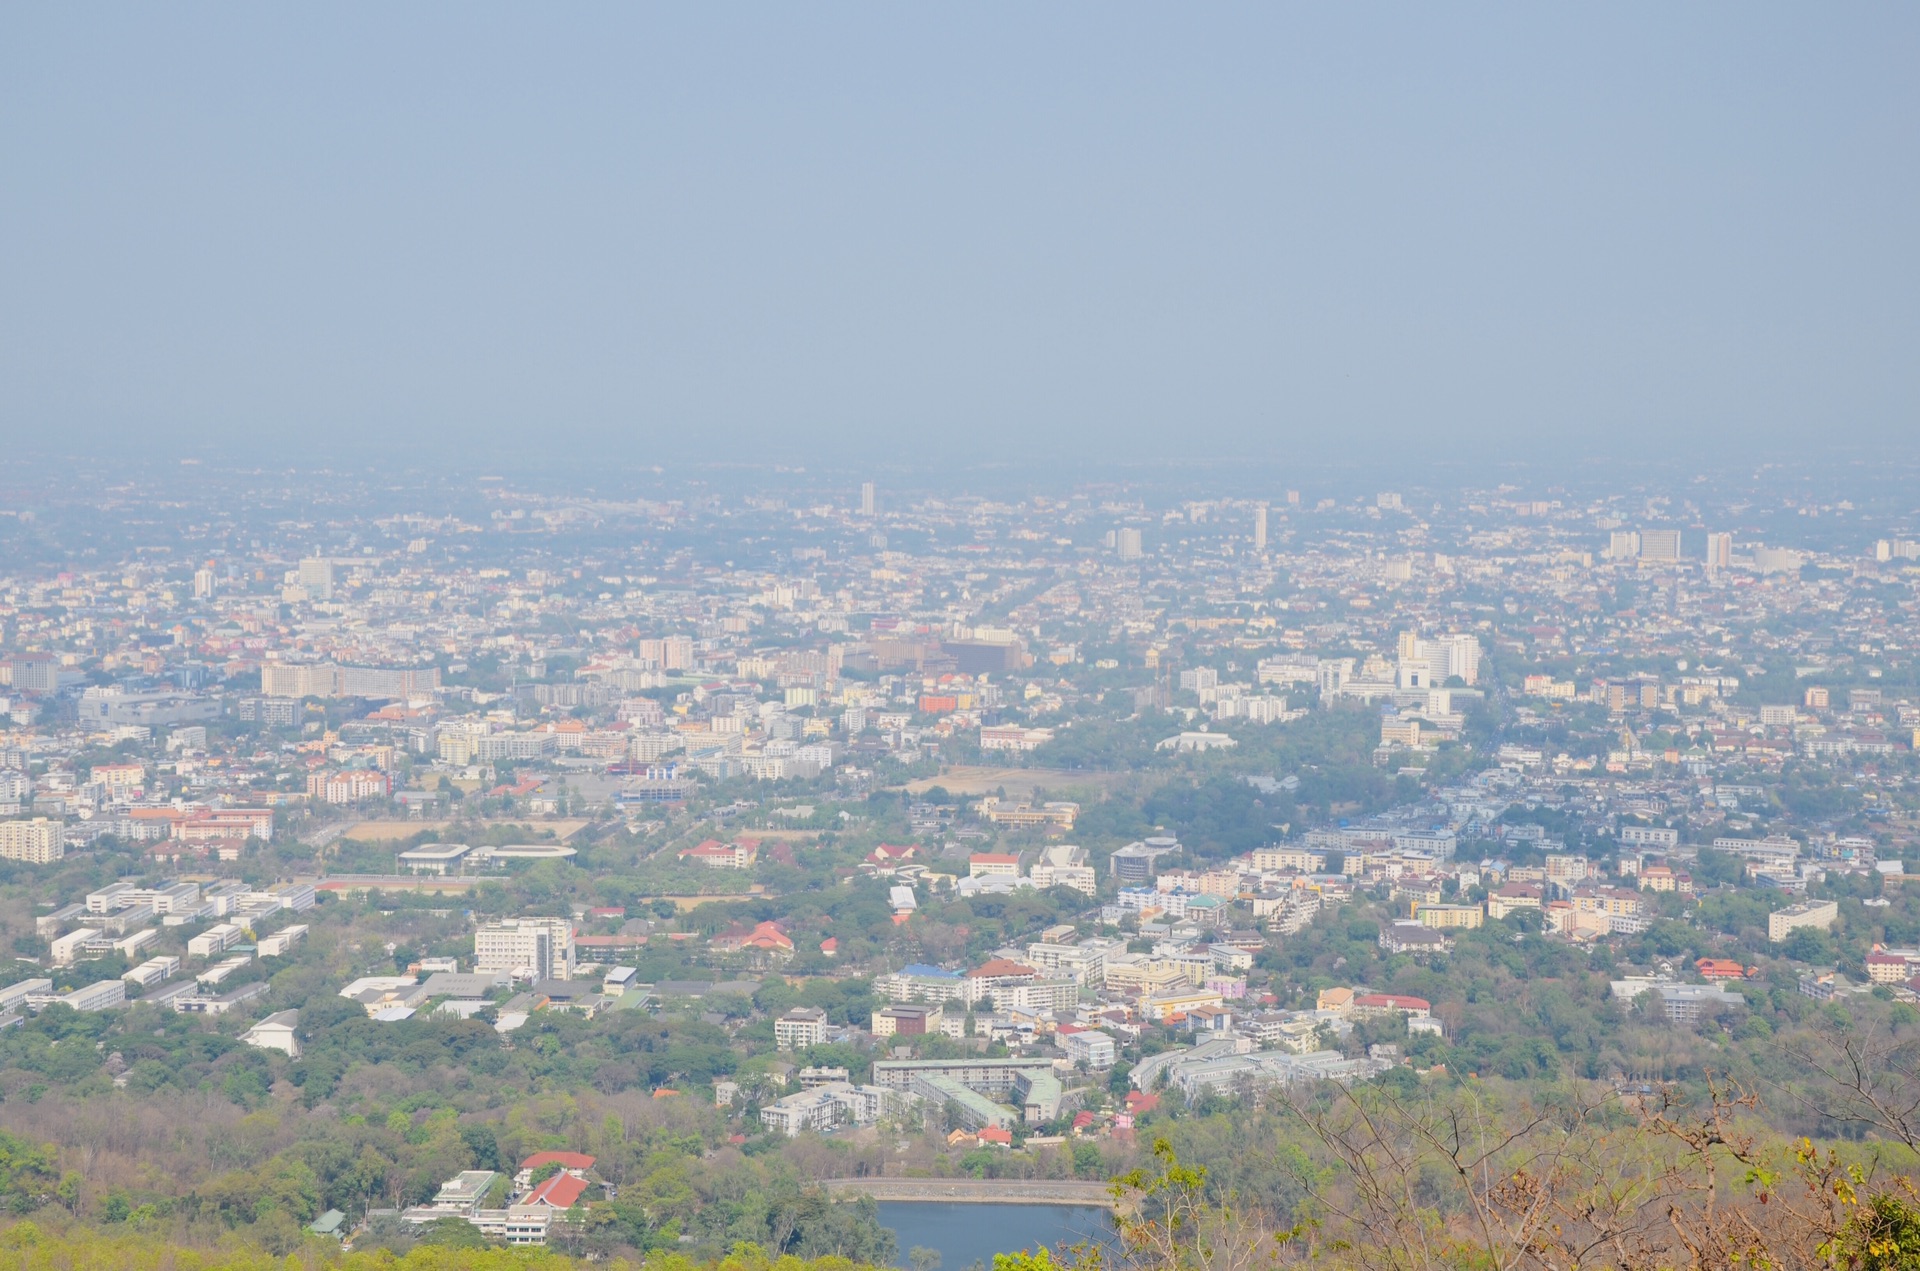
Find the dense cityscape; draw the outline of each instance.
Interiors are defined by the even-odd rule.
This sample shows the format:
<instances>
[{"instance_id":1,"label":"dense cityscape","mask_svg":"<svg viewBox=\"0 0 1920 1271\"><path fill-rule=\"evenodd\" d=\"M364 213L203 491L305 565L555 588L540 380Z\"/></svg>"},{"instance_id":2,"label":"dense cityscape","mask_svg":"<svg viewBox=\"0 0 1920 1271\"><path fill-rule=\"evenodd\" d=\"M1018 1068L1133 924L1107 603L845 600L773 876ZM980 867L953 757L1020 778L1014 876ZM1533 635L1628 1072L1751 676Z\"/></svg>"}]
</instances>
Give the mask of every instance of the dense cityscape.
<instances>
[{"instance_id":1,"label":"dense cityscape","mask_svg":"<svg viewBox=\"0 0 1920 1271\"><path fill-rule=\"evenodd\" d=\"M1920 1271L1920 164L1920 6L1618 5L131 5L0 4L0 951L0 1271Z\"/></svg>"},{"instance_id":2,"label":"dense cityscape","mask_svg":"<svg viewBox=\"0 0 1920 1271\"><path fill-rule=\"evenodd\" d=\"M687 466L570 482L505 474L248 468L193 459L122 472L104 462L22 465L0 505L0 933L16 959L0 995L0 1183L21 1214L53 1197L76 1217L179 1234L234 1229L281 1253L312 1239L403 1250L418 1240L550 1246L577 1253L759 1247L887 1263L902 1256L873 1203L961 1182L1085 1201L1168 1140L1249 1188L1287 1192L1229 1146L1233 1131L1322 1090L1582 1081L1630 1098L1723 1074L1777 1077L1789 1040L1840 1010L1910 1027L1920 979L1920 510L1907 469L1750 467L1682 477L1514 467L1499 480L1369 482L1358 470L1127 472L1059 481L962 470L873 473ZM1796 1134L1819 1124L1781 1100L1770 1114Z\"/></svg>"}]
</instances>

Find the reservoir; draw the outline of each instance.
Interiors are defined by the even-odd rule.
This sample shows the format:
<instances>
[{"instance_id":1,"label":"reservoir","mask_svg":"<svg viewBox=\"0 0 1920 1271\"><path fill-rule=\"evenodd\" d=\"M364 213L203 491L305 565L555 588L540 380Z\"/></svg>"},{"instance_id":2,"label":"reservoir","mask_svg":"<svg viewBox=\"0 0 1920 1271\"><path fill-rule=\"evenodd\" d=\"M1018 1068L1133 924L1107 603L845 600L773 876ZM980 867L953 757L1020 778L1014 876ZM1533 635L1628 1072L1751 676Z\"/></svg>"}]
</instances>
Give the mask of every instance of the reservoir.
<instances>
[{"instance_id":1,"label":"reservoir","mask_svg":"<svg viewBox=\"0 0 1920 1271\"><path fill-rule=\"evenodd\" d=\"M1109 1211L1101 1207L1073 1205L879 1201L879 1221L897 1234L897 1265L907 1267L909 1251L917 1246L939 1251L941 1271L965 1271L976 1262L990 1269L994 1253L1112 1240L1114 1231Z\"/></svg>"}]
</instances>

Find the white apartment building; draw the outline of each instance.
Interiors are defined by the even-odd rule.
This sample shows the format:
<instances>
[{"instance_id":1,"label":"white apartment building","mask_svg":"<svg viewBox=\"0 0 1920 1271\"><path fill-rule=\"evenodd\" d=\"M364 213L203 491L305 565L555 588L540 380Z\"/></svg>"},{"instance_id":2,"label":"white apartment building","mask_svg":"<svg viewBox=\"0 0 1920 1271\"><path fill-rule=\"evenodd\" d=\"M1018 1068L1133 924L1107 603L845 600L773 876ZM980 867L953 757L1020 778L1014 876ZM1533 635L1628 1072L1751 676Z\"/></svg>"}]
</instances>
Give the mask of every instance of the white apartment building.
<instances>
[{"instance_id":1,"label":"white apartment building","mask_svg":"<svg viewBox=\"0 0 1920 1271\"><path fill-rule=\"evenodd\" d=\"M777 1049L781 1051L803 1050L826 1043L827 1035L827 1023L825 1011L818 1008L796 1007L775 1020L775 1037Z\"/></svg>"},{"instance_id":2,"label":"white apartment building","mask_svg":"<svg viewBox=\"0 0 1920 1271\"><path fill-rule=\"evenodd\" d=\"M844 1124L871 1125L880 1119L890 1107L909 1098L900 1092L871 1085L862 1086L844 1082L832 1082L786 1096L763 1107L760 1113L761 1121L768 1129L793 1137L806 1130L825 1131Z\"/></svg>"},{"instance_id":3,"label":"white apartment building","mask_svg":"<svg viewBox=\"0 0 1920 1271\"><path fill-rule=\"evenodd\" d=\"M1103 1071L1113 1068L1117 1058L1117 1049L1113 1038L1107 1033L1097 1030L1061 1031L1057 1036L1057 1043L1070 1060L1092 1071Z\"/></svg>"}]
</instances>

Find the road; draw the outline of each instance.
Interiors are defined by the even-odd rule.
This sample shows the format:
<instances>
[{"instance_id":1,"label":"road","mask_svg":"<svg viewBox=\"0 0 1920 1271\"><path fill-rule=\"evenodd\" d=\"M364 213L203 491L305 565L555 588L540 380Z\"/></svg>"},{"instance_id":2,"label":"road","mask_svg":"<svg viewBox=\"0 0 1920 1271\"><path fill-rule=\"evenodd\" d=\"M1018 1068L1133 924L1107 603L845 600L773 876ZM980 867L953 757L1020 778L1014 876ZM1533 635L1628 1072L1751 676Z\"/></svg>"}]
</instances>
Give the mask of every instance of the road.
<instances>
[{"instance_id":1,"label":"road","mask_svg":"<svg viewBox=\"0 0 1920 1271\"><path fill-rule=\"evenodd\" d=\"M322 850L344 834L355 823L349 820L325 826L301 836L300 841L317 851Z\"/></svg>"}]
</instances>

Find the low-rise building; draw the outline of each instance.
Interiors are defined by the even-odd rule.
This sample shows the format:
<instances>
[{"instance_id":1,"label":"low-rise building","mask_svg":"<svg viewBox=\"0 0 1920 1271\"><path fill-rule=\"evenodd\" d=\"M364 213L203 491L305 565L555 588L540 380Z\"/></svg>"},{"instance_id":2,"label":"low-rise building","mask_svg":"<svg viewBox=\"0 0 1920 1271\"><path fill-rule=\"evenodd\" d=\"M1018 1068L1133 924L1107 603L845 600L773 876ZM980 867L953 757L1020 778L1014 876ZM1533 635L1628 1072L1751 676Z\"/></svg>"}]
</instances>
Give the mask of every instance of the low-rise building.
<instances>
[{"instance_id":1,"label":"low-rise building","mask_svg":"<svg viewBox=\"0 0 1920 1271\"><path fill-rule=\"evenodd\" d=\"M1480 905L1430 903L1417 905L1414 910L1414 917L1417 922L1425 926L1441 930L1474 929L1482 925L1486 915Z\"/></svg>"},{"instance_id":2,"label":"low-rise building","mask_svg":"<svg viewBox=\"0 0 1920 1271\"><path fill-rule=\"evenodd\" d=\"M783 1097L764 1106L760 1112L761 1123L771 1131L792 1136L808 1131L826 1132L844 1125L872 1125L892 1107L900 1106L905 1097L902 1092L873 1085L857 1085L846 1082L829 1082Z\"/></svg>"},{"instance_id":3,"label":"low-rise building","mask_svg":"<svg viewBox=\"0 0 1920 1271\"><path fill-rule=\"evenodd\" d=\"M1064 1026L1056 1032L1056 1043L1071 1062L1094 1072L1107 1071L1117 1062L1117 1048L1114 1039L1108 1034L1100 1030Z\"/></svg>"},{"instance_id":4,"label":"low-rise building","mask_svg":"<svg viewBox=\"0 0 1920 1271\"><path fill-rule=\"evenodd\" d=\"M1387 924L1381 931L1377 941L1381 949L1391 954L1406 954L1417 957L1444 953L1452 949L1452 937L1445 931L1418 921L1399 920Z\"/></svg>"},{"instance_id":5,"label":"low-rise building","mask_svg":"<svg viewBox=\"0 0 1920 1271\"><path fill-rule=\"evenodd\" d=\"M277 1050L297 1060L301 1052L296 1033L299 1016L298 1010L285 1010L270 1015L253 1025L240 1038L245 1044L259 1048Z\"/></svg>"},{"instance_id":6,"label":"low-rise building","mask_svg":"<svg viewBox=\"0 0 1920 1271\"><path fill-rule=\"evenodd\" d=\"M188 941L187 948L188 956L198 958L211 958L241 942L244 937L244 930L235 923L218 923Z\"/></svg>"},{"instance_id":7,"label":"low-rise building","mask_svg":"<svg viewBox=\"0 0 1920 1271\"><path fill-rule=\"evenodd\" d=\"M872 1014L871 1031L876 1038L900 1036L920 1036L943 1032L944 1015L940 1004L898 1003L881 1008Z\"/></svg>"},{"instance_id":8,"label":"low-rise building","mask_svg":"<svg viewBox=\"0 0 1920 1271\"><path fill-rule=\"evenodd\" d=\"M1769 940L1775 943L1783 942L1794 929L1806 928L1831 929L1838 917L1837 901L1829 900L1810 900L1800 902L1772 912L1769 916Z\"/></svg>"},{"instance_id":9,"label":"low-rise building","mask_svg":"<svg viewBox=\"0 0 1920 1271\"><path fill-rule=\"evenodd\" d=\"M1650 986L1649 991L1658 997L1664 1016L1672 1023L1695 1024L1711 1012L1745 1008L1747 1000L1739 994L1711 985L1699 984L1661 983Z\"/></svg>"}]
</instances>

